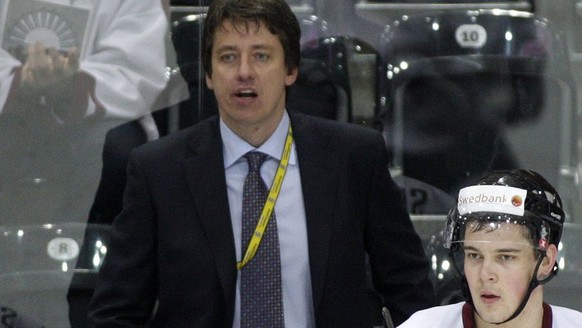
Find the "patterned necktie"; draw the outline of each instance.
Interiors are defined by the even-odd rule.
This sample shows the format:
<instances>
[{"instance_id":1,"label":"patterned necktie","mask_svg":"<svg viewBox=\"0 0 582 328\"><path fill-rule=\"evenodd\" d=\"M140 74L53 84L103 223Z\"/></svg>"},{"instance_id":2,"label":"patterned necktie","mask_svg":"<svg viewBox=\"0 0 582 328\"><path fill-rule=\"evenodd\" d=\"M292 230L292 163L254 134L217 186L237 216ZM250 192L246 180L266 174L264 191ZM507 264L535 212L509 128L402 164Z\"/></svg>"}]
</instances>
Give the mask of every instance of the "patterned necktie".
<instances>
[{"instance_id":1,"label":"patterned necktie","mask_svg":"<svg viewBox=\"0 0 582 328\"><path fill-rule=\"evenodd\" d=\"M253 259L241 269L241 328L253 328L266 327L271 328L284 327L283 307L281 281L281 270L279 244L275 214L274 211L266 229L259 247ZM267 156L266 154L258 152L250 152L245 155L249 165L249 172L245 180L243 193L242 234L242 251L243 255L254 232L268 193L266 186L260 175L260 168Z\"/></svg>"}]
</instances>

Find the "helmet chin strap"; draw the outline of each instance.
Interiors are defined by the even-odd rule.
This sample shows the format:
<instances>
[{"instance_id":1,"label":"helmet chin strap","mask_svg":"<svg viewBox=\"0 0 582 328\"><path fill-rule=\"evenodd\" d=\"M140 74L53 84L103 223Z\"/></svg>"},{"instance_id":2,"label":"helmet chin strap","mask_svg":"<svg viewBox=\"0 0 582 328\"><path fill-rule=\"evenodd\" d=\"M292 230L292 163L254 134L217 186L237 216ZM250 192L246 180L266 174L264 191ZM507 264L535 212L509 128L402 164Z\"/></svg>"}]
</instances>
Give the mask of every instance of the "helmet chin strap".
<instances>
[{"instance_id":1,"label":"helmet chin strap","mask_svg":"<svg viewBox=\"0 0 582 328\"><path fill-rule=\"evenodd\" d=\"M546 254L545 251L540 251L539 257L527 291L524 296L520 304L516 310L508 319L501 322L496 323L492 322L492 324L499 325L506 323L512 320L518 316L522 312L530 298L531 294L535 288L546 283L554 277L551 273L547 278L540 280L537 279L537 274L540 266ZM455 262L455 267L462 278L462 290L467 302L471 304L476 314L482 318L475 307L471 296L470 291L466 277L461 273L458 267Z\"/></svg>"},{"instance_id":2,"label":"helmet chin strap","mask_svg":"<svg viewBox=\"0 0 582 328\"><path fill-rule=\"evenodd\" d=\"M537 274L542 261L545 256L545 252L541 252L537 262L536 267L532 276L528 289L523 298L519 306L513 314L506 320L502 322L496 323L492 323L498 325L503 324L514 319L516 317L522 312L530 298L531 294L536 287L542 284L537 278ZM547 282L549 279L543 281L543 283Z\"/></svg>"}]
</instances>

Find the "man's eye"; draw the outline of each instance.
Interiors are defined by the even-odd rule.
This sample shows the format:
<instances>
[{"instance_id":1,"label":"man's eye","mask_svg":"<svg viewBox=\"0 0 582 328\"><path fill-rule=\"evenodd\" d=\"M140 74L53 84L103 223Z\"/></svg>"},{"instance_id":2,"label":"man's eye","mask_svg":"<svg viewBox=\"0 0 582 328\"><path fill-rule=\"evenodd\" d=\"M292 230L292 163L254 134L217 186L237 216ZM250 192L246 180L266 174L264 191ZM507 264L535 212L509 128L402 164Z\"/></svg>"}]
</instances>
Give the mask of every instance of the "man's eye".
<instances>
[{"instance_id":1,"label":"man's eye","mask_svg":"<svg viewBox=\"0 0 582 328\"><path fill-rule=\"evenodd\" d=\"M261 61L265 61L269 59L269 55L265 53L259 53L255 55L258 60Z\"/></svg>"},{"instance_id":2,"label":"man's eye","mask_svg":"<svg viewBox=\"0 0 582 328\"><path fill-rule=\"evenodd\" d=\"M475 253L467 253L466 256L468 259L475 260L480 258L479 254Z\"/></svg>"},{"instance_id":3,"label":"man's eye","mask_svg":"<svg viewBox=\"0 0 582 328\"><path fill-rule=\"evenodd\" d=\"M234 61L235 57L235 55L233 54L224 54L220 56L221 61L224 62L230 62Z\"/></svg>"},{"instance_id":4,"label":"man's eye","mask_svg":"<svg viewBox=\"0 0 582 328\"><path fill-rule=\"evenodd\" d=\"M500 259L503 261L509 261L513 259L515 257L511 255L500 255Z\"/></svg>"}]
</instances>

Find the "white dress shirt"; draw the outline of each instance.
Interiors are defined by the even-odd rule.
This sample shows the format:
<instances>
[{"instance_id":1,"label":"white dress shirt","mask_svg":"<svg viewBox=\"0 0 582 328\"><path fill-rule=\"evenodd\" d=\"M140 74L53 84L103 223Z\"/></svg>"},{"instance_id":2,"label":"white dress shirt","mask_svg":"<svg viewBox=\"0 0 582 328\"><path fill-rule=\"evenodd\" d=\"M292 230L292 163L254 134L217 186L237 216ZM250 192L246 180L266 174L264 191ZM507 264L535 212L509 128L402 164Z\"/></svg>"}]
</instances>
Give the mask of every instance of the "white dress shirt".
<instances>
[{"instance_id":1,"label":"white dress shirt","mask_svg":"<svg viewBox=\"0 0 582 328\"><path fill-rule=\"evenodd\" d=\"M306 218L298 163L294 143L293 145L288 167L275 207L280 247L285 327L315 327L314 320L307 237ZM223 142L225 171L229 204L236 249L237 261L241 260L244 251L241 242L242 220L242 197L244 180L248 171L248 165L246 160L243 156L250 151L257 150L269 156L261 168L261 175L269 189L278 167L290 122L286 111L284 116L275 132L264 144L257 149L239 137L220 120L220 129ZM237 280L235 310L233 328L240 328L240 274Z\"/></svg>"}]
</instances>

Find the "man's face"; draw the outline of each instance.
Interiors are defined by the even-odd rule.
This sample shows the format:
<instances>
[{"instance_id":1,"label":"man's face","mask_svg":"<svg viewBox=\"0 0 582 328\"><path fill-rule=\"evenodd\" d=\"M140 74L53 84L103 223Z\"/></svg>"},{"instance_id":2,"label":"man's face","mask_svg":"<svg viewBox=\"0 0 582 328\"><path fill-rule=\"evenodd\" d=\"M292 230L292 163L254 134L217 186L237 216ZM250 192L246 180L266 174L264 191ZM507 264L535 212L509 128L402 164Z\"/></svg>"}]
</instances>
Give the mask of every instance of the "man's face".
<instances>
[{"instance_id":1,"label":"man's face","mask_svg":"<svg viewBox=\"0 0 582 328\"><path fill-rule=\"evenodd\" d=\"M259 128L275 130L285 109L285 99L286 87L294 83L297 76L297 69L289 73L286 67L283 47L278 38L273 34L262 24L249 23L248 27L241 23L236 26L228 19L216 30L211 57L212 63L212 73L206 75L207 86L215 91L221 117L230 128L237 132L255 130Z\"/></svg>"},{"instance_id":2,"label":"man's face","mask_svg":"<svg viewBox=\"0 0 582 328\"><path fill-rule=\"evenodd\" d=\"M524 297L535 269L536 261L535 252L531 244L524 235L525 226L503 223L496 230L484 229L474 232L470 223L466 228L464 247L464 270L476 311L483 320L490 323L498 323L507 320L516 310Z\"/></svg>"}]
</instances>

